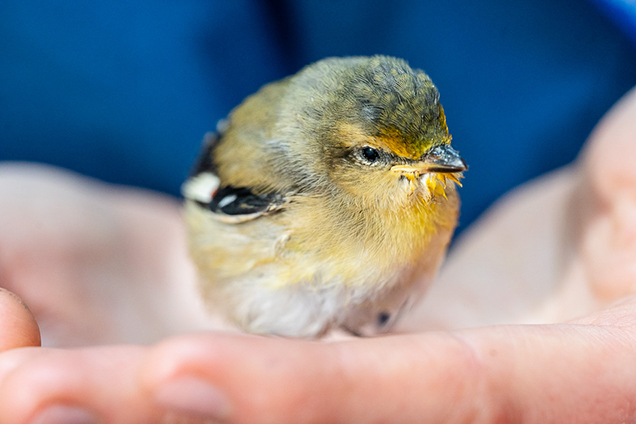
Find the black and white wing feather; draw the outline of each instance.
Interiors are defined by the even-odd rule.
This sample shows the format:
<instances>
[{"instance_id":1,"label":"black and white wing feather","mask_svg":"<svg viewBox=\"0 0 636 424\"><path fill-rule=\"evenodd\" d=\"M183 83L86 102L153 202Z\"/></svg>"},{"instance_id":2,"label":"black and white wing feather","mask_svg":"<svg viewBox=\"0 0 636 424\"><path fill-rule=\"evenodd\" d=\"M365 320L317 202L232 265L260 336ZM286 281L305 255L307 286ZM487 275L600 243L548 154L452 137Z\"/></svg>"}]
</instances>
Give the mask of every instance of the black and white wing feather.
<instances>
[{"instance_id":1,"label":"black and white wing feather","mask_svg":"<svg viewBox=\"0 0 636 424\"><path fill-rule=\"evenodd\" d=\"M226 223L236 224L252 220L264 215L273 213L281 209L289 200L281 193L254 194L250 188L244 187L223 186L217 174L213 159L214 155L214 149L221 137L216 133L207 133L198 159L195 164L192 174L182 187L182 195L187 199L195 202L200 206L210 211L214 218Z\"/></svg>"}]
</instances>

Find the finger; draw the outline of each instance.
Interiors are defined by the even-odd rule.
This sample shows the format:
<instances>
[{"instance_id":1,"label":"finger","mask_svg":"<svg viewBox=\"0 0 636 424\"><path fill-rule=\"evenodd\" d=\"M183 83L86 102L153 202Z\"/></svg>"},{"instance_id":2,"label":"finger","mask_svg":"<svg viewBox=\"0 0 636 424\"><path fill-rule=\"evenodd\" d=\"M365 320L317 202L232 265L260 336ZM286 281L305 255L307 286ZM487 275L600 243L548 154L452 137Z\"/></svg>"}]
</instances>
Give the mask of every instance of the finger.
<instances>
[{"instance_id":1,"label":"finger","mask_svg":"<svg viewBox=\"0 0 636 424\"><path fill-rule=\"evenodd\" d=\"M19 347L36 346L40 346L40 333L38 325L31 312L21 299L11 292L0 287L0 352Z\"/></svg>"},{"instance_id":2,"label":"finger","mask_svg":"<svg viewBox=\"0 0 636 424\"><path fill-rule=\"evenodd\" d=\"M580 241L581 262L587 275L594 295L604 303L608 303L636 292L636 200L636 110L636 87L622 99L604 118L591 136L589 147L584 156L585 181L573 209L589 211L584 215Z\"/></svg>"},{"instance_id":3,"label":"finger","mask_svg":"<svg viewBox=\"0 0 636 424\"><path fill-rule=\"evenodd\" d=\"M584 163L590 176L590 180L598 194L608 200L621 191L626 190L632 193L636 191L636 168L634 164L636 157L636 86L622 98L606 115L596 127L592 134L584 155Z\"/></svg>"},{"instance_id":4,"label":"finger","mask_svg":"<svg viewBox=\"0 0 636 424\"><path fill-rule=\"evenodd\" d=\"M161 407L185 414L236 423L357 423L372 422L417 423L425 422L470 423L560 423L564 422L593 423L622 422L634 418L633 400L636 396L636 371L633 366L634 337L623 330L586 326L519 326L515 327L494 327L457 333L434 333L406 336L395 336L330 344L241 336L202 336L177 339L158 346L144 363L140 379Z\"/></svg>"},{"instance_id":5,"label":"finger","mask_svg":"<svg viewBox=\"0 0 636 424\"><path fill-rule=\"evenodd\" d=\"M0 370L5 370L0 376L0 423L28 423L32 422L63 423L77 422L132 423L160 422L154 408L149 403L139 389L136 376L145 348L119 346L76 350L40 349L15 350L0 355Z\"/></svg>"},{"instance_id":6,"label":"finger","mask_svg":"<svg viewBox=\"0 0 636 424\"><path fill-rule=\"evenodd\" d=\"M332 344L241 336L194 336L175 339L151 349L115 347L71 351L39 349L26 351L32 356L4 376L0 385L0 422L22 423L43 416L67 423L72 418L94 418L103 422L160 422L165 418L177 423L204 419L237 423L388 422L542 422L623 422L633 418L634 380L636 373L632 368L633 334L626 328L619 329L585 326L528 326L524 327L501 327L461 332L389 337ZM163 414L151 405L151 398L164 410Z\"/></svg>"}]
</instances>

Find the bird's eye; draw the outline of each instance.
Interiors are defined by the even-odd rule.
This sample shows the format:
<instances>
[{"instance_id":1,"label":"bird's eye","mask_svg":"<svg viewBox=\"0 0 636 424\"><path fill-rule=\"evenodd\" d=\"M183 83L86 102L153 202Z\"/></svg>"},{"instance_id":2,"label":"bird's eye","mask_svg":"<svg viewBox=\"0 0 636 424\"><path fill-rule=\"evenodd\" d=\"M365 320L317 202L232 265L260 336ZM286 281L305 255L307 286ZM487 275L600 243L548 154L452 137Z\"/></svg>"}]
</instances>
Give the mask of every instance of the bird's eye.
<instances>
[{"instance_id":1,"label":"bird's eye","mask_svg":"<svg viewBox=\"0 0 636 424\"><path fill-rule=\"evenodd\" d=\"M378 150L368 146L364 147L363 147L361 152L362 156L367 162L372 163L376 162L379 158L380 154Z\"/></svg>"}]
</instances>

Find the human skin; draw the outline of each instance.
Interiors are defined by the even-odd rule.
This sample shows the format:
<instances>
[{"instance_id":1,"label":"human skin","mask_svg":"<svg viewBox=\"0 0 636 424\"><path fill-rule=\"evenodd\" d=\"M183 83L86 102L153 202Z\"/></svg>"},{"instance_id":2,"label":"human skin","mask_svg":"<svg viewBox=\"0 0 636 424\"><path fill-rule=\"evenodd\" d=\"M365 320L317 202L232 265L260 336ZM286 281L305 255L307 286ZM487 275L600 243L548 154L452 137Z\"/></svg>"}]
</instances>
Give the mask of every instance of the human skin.
<instances>
[{"instance_id":1,"label":"human skin","mask_svg":"<svg viewBox=\"0 0 636 424\"><path fill-rule=\"evenodd\" d=\"M38 346L37 330L29 311L5 292L0 292L0 347L0 423L61 422L147 423L152 422L311 423L636 423L636 157L636 90L632 90L599 124L575 165L547 176L506 197L464 235L453 250L438 280L422 303L398 329L399 334L363 339L341 338L323 342L204 331L216 324L208 319L196 295L194 271L187 258L178 206L174 201L147 192L113 188L51 170L6 166L0 172L0 282L29 305L42 330L44 349Z\"/></svg>"},{"instance_id":2,"label":"human skin","mask_svg":"<svg viewBox=\"0 0 636 424\"><path fill-rule=\"evenodd\" d=\"M3 288L0 288L0 351L21 347L36 346L40 346L40 332L35 318L21 299L11 292Z\"/></svg>"}]
</instances>

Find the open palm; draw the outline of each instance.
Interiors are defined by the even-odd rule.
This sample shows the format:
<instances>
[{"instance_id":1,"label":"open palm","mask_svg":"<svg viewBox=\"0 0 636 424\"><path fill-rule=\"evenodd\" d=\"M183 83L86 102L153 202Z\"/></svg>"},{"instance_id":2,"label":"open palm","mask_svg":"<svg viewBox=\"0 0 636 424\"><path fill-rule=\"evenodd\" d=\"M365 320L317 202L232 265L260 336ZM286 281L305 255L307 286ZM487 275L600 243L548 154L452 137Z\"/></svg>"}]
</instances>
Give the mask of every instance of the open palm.
<instances>
[{"instance_id":1,"label":"open palm","mask_svg":"<svg viewBox=\"0 0 636 424\"><path fill-rule=\"evenodd\" d=\"M633 422L636 416L636 204L636 91L632 91L600 124L577 164L547 176L508 196L462 237L451 253L442 274L423 302L399 325L398 334L378 338L333 340L327 343L210 332L220 325L205 312L196 293L194 271L187 257L178 201L136 189L113 188L53 169L18 164L0 166L0 285L19 295L29 307L41 329L44 347L21 347L39 343L32 316L5 292L0 292L0 334L4 335L0 360L0 423L24 423L38 416L52 423L94 419L116 423L227 421L235 423L478 422L594 423Z\"/></svg>"}]
</instances>

